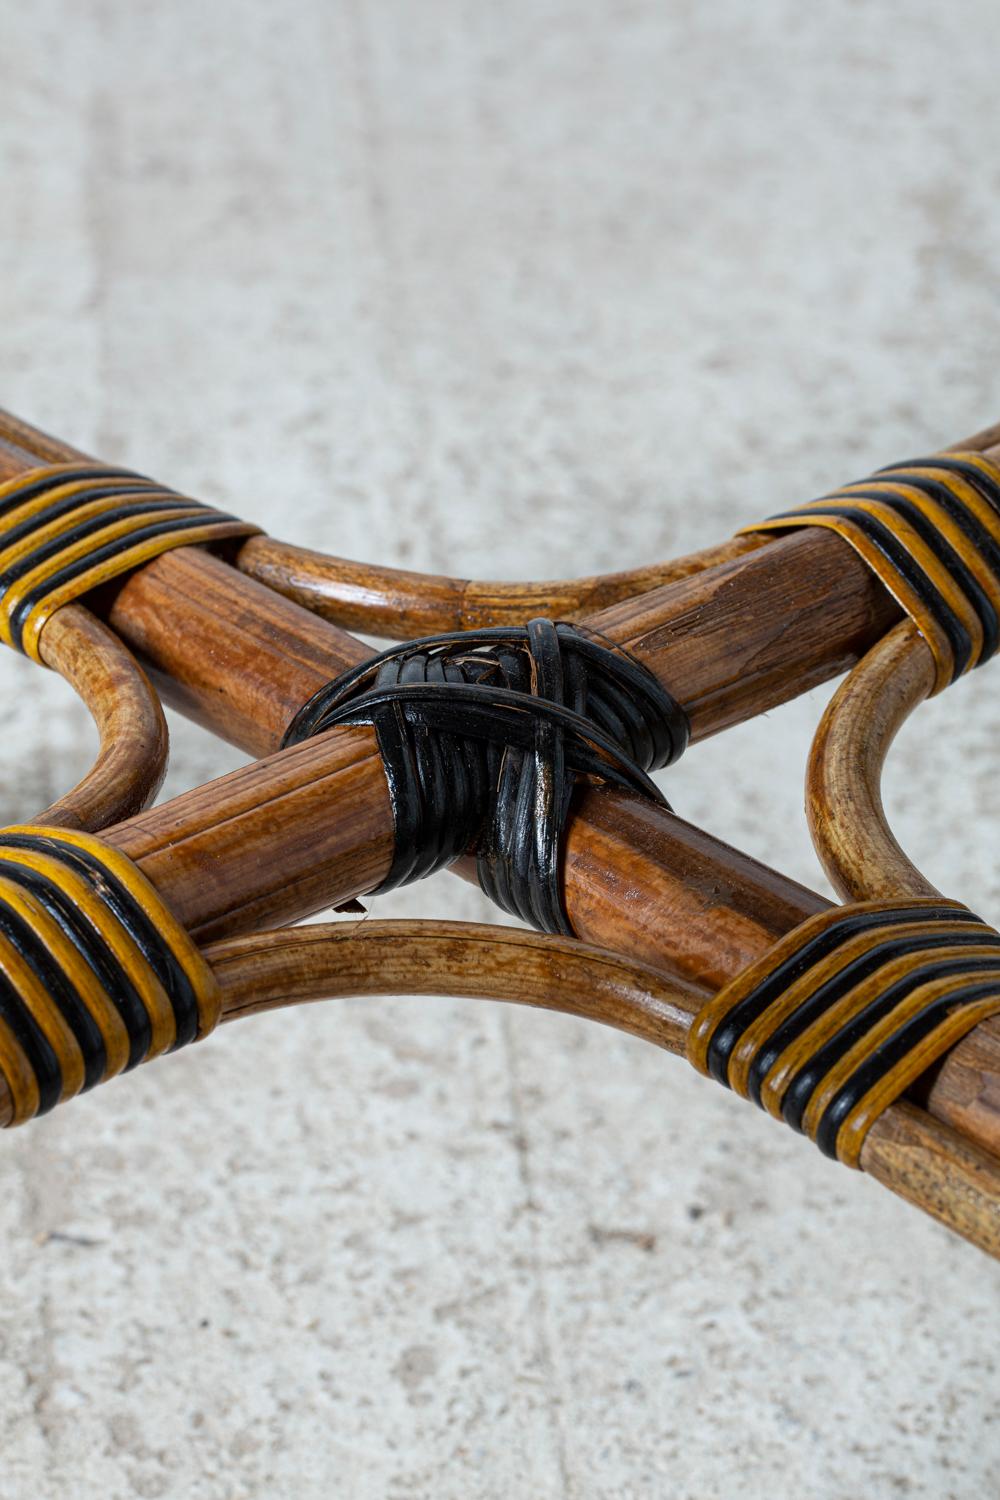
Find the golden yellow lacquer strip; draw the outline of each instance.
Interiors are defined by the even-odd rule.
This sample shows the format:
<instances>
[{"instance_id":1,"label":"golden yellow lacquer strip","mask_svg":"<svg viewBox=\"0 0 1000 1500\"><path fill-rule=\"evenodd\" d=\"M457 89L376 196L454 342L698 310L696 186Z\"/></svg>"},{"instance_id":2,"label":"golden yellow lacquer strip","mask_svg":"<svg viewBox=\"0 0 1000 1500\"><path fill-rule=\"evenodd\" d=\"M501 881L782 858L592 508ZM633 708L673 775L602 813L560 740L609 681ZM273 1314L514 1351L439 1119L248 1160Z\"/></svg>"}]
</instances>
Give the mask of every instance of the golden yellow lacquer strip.
<instances>
[{"instance_id":1,"label":"golden yellow lacquer strip","mask_svg":"<svg viewBox=\"0 0 1000 1500\"><path fill-rule=\"evenodd\" d=\"M259 529L175 493L144 477L83 462L39 467L0 485L0 572L21 565L28 570L5 591L0 610L0 640L41 662L39 639L43 626L55 610L107 582L175 548L252 535ZM66 569L85 563L87 556L110 546L112 554L89 567L81 566L75 576L46 591L44 586ZM16 636L10 622L26 599L40 592ZM108 515L108 525L73 541L80 526ZM26 523L29 533L3 548L3 535ZM55 554L30 567L32 556L46 547L55 545ZM132 535L160 526L160 534L131 542ZM46 519L51 511L72 501L66 514ZM163 501L162 508L137 513L137 507ZM30 494L39 485L44 486L42 494ZM101 495L109 487L117 493Z\"/></svg>"},{"instance_id":2,"label":"golden yellow lacquer strip","mask_svg":"<svg viewBox=\"0 0 1000 1500\"><path fill-rule=\"evenodd\" d=\"M837 1159L858 1170L866 1135L878 1117L936 1062L981 1022L1000 1013L1000 975L997 976L997 996L959 1006L894 1068L886 1074L865 1094L842 1124L837 1136Z\"/></svg>"},{"instance_id":3,"label":"golden yellow lacquer strip","mask_svg":"<svg viewBox=\"0 0 1000 1500\"><path fill-rule=\"evenodd\" d=\"M744 999L777 969L814 939L842 920L847 907L832 905L789 932L764 954L702 1006L688 1034L686 1053L688 1060L700 1072L709 1075L708 1053L712 1038L720 1022ZM916 912L921 907L953 907L957 912L966 910L961 903L948 901L935 897L906 903ZM852 904L849 911L856 913L884 911L884 902L872 901Z\"/></svg>"},{"instance_id":4,"label":"golden yellow lacquer strip","mask_svg":"<svg viewBox=\"0 0 1000 1500\"><path fill-rule=\"evenodd\" d=\"M976 544L938 500L929 495L915 485L898 480L885 478L879 481L878 489L905 500L921 513L932 527L943 537L979 584L996 609L1000 605L1000 581ZM970 666L977 664L981 651L981 625L976 617L980 632L980 648ZM837 492L842 496L851 496L853 487ZM966 615L962 619L966 624ZM961 597L966 598L963 591Z\"/></svg>"},{"instance_id":5,"label":"golden yellow lacquer strip","mask_svg":"<svg viewBox=\"0 0 1000 1500\"><path fill-rule=\"evenodd\" d=\"M170 519L179 520L201 514L201 507L192 505L184 511L173 506L147 514L129 514L76 541L27 571L4 593L0 632L6 644L12 644L9 616L13 615L26 595L65 568L110 543L124 539L140 528ZM120 573L123 565L122 553L117 553L85 573L73 579L59 591L63 602ZM120 504L109 501L95 503L94 511L121 509ZM169 533L156 541L171 541ZM28 545L25 550L30 555L34 548ZM84 583L84 578L92 578L93 582ZM45 602L56 596L49 594Z\"/></svg>"},{"instance_id":6,"label":"golden yellow lacquer strip","mask_svg":"<svg viewBox=\"0 0 1000 1500\"><path fill-rule=\"evenodd\" d=\"M87 852L100 861L124 886L155 928L159 937L187 974L197 995L200 1020L199 1038L208 1034L219 1021L222 999L214 974L190 936L174 916L155 888L134 862L115 848L96 837L79 831L38 825L15 825L0 831L0 848L6 834L47 837Z\"/></svg>"},{"instance_id":7,"label":"golden yellow lacquer strip","mask_svg":"<svg viewBox=\"0 0 1000 1500\"><path fill-rule=\"evenodd\" d=\"M820 526L831 530L848 542L872 569L903 609L913 620L931 648L936 664L935 693L941 691L954 679L954 656L950 642L927 603L914 590L894 565L872 541L846 518L820 510L822 502L818 502L792 519L766 521L746 530L787 530L803 524ZM955 594L952 586L948 593Z\"/></svg>"},{"instance_id":8,"label":"golden yellow lacquer strip","mask_svg":"<svg viewBox=\"0 0 1000 1500\"><path fill-rule=\"evenodd\" d=\"M38 1085L34 1071L20 1044L5 1020L0 1016L0 1068L11 1098L11 1113L8 1126L12 1127L31 1119L37 1114L40 1098Z\"/></svg>"},{"instance_id":9,"label":"golden yellow lacquer strip","mask_svg":"<svg viewBox=\"0 0 1000 1500\"><path fill-rule=\"evenodd\" d=\"M48 618L62 605L78 598L82 594L176 548L248 535L253 530L240 521L224 521L209 515L204 525L179 532L166 533L130 547L49 594L31 611L23 631L22 644L24 653L40 663L39 637ZM187 512L178 510L171 513L178 518L183 517ZM142 519L149 524L155 519L152 515Z\"/></svg>"},{"instance_id":10,"label":"golden yellow lacquer strip","mask_svg":"<svg viewBox=\"0 0 1000 1500\"><path fill-rule=\"evenodd\" d=\"M858 1166L865 1137L877 1117L951 1047L982 1020L1000 1012L1000 947L995 930L972 916L962 904L928 898L897 903L869 902L828 909L800 925L703 1006L688 1035L688 1057L700 1071L708 1072L712 1037L727 1020L742 1028L725 1057L726 1080L735 1091L748 1098L753 1068L782 1027L830 985L833 998L775 1057L760 1085L760 1102L773 1117L781 1118L789 1088L853 1022L860 1033L816 1080L798 1121L803 1131L850 1166ZM924 978L878 1017L878 1002L908 979ZM869 1062L885 1069L860 1098L851 1099ZM849 971L871 953L878 967L851 983ZM809 954L827 933L834 947L813 960ZM894 1040L908 1049L895 1063L885 1050ZM828 1112L838 1099L849 1111L839 1124ZM907 1045L906 1032L919 1031L921 1018L926 1016L927 1034ZM859 918L881 918L861 932L850 932ZM755 1017L752 1012L779 982L783 986ZM965 1001L962 993L986 988L985 996ZM740 1021L740 1007L749 1001L749 1020ZM836 928L843 923L844 935L838 942Z\"/></svg>"},{"instance_id":11,"label":"golden yellow lacquer strip","mask_svg":"<svg viewBox=\"0 0 1000 1500\"><path fill-rule=\"evenodd\" d=\"M85 1063L78 1041L58 1006L33 969L4 934L0 934L0 967L57 1058L62 1078L61 1100L79 1093L84 1081ZM59 967L90 1009L97 1000L97 983L74 946L32 893L22 888L8 876L0 874L0 903L29 926L45 948L51 961Z\"/></svg>"},{"instance_id":12,"label":"golden yellow lacquer strip","mask_svg":"<svg viewBox=\"0 0 1000 1500\"><path fill-rule=\"evenodd\" d=\"M935 595L943 615L948 610L969 639L970 649L962 670L970 670L983 660L984 630L979 611L950 565L949 547L981 590L993 614L1000 614L1000 578L974 523L1000 546L1000 518L970 477L946 467L956 463L980 472L993 485L1000 485L1000 469L981 454L956 450L914 461L855 482L804 506L742 528L740 534L792 530L805 526L819 526L835 532L861 556L917 626L932 651L936 669L935 692L941 691L957 675L956 653L935 607ZM926 580L927 594L916 588L860 522L837 512L847 505L855 509L889 532ZM946 556L939 556L896 507L902 501L918 511L946 546ZM969 528L938 498L943 487L969 519Z\"/></svg>"},{"instance_id":13,"label":"golden yellow lacquer strip","mask_svg":"<svg viewBox=\"0 0 1000 1500\"><path fill-rule=\"evenodd\" d=\"M31 1118L40 1109L75 1095L85 1084L114 1076L139 1057L152 1058L177 1044L179 1016L184 1015L184 1035L198 1039L214 1028L221 1014L222 996L211 969L153 887L129 859L90 834L26 824L0 830L0 905L29 929L46 959L34 967L30 945L21 952L15 931L0 934L0 976L12 992L7 1001L34 1024L58 1065L58 1079L46 1054L46 1079L33 1071L43 1063L27 1030L19 1042L22 1021L14 1010L0 1017L0 1067L12 1098L12 1124ZM46 980L50 969L94 1024L85 1030L68 1007L65 1014ZM108 991L114 974L131 987L128 1007L118 1007L123 997ZM57 906L62 899L72 907L80 930L70 933ZM19 873L42 882L31 889L19 879ZM170 976L174 1003L157 971ZM75 864L76 852L87 857L88 866ZM103 1045L103 1059L96 1051L98 1034ZM148 933L139 925L139 913L148 925ZM125 897L131 904L131 916L125 914Z\"/></svg>"},{"instance_id":14,"label":"golden yellow lacquer strip","mask_svg":"<svg viewBox=\"0 0 1000 1500\"><path fill-rule=\"evenodd\" d=\"M65 476L85 476L76 480L66 479L66 485L73 483L89 486L94 484L98 473L108 474L106 466L93 464L83 458L80 461L46 465L23 471L0 484L0 506L6 500L44 481ZM125 470L116 471L123 483L135 482L137 486L150 482L138 475ZM93 475L84 472L91 468L95 471ZM55 491L48 490L47 495Z\"/></svg>"},{"instance_id":15,"label":"golden yellow lacquer strip","mask_svg":"<svg viewBox=\"0 0 1000 1500\"><path fill-rule=\"evenodd\" d=\"M0 570L5 570L42 547L64 535L72 533L79 525L100 515L118 510L132 502L147 503L152 500L171 501L171 494L151 486L146 489L131 488L118 494L82 501L70 511L34 527L17 541L0 549ZM85 484L67 486L65 494L59 491L50 492L5 515L0 530L0 541L5 531L13 531L22 521L46 514L60 498L69 498L74 494L84 494L103 487L90 481ZM49 561L56 569L71 559L63 552L58 552ZM99 533L95 533L86 540L84 551L99 544L96 539Z\"/></svg>"},{"instance_id":16,"label":"golden yellow lacquer strip","mask_svg":"<svg viewBox=\"0 0 1000 1500\"><path fill-rule=\"evenodd\" d=\"M871 976L855 985L824 1010L779 1056L769 1070L761 1088L761 1103L776 1118L781 1118L784 1093L800 1069L870 1003L913 970L914 954L887 959ZM968 932L968 925L926 922L895 926L859 935L841 947L823 963L812 968L793 1006L772 1008L757 1025L750 1061L788 1013L822 986L842 972L851 963L888 939L904 941L913 938L959 936ZM935 948L915 956L922 963L945 956L995 956L1000 965L1000 948ZM804 1122L807 1133L813 1134L809 1122L819 1125L819 1117L811 1105Z\"/></svg>"},{"instance_id":17,"label":"golden yellow lacquer strip","mask_svg":"<svg viewBox=\"0 0 1000 1500\"><path fill-rule=\"evenodd\" d=\"M176 1040L176 1021L169 998L133 940L111 912L91 883L54 856L36 851L5 846L0 836L0 855L6 861L15 862L48 878L70 897L77 909L99 933L103 942L119 963L139 995L151 1023L152 1039L146 1056L147 1060L168 1050ZM110 1067L105 1076L113 1076Z\"/></svg>"}]
</instances>

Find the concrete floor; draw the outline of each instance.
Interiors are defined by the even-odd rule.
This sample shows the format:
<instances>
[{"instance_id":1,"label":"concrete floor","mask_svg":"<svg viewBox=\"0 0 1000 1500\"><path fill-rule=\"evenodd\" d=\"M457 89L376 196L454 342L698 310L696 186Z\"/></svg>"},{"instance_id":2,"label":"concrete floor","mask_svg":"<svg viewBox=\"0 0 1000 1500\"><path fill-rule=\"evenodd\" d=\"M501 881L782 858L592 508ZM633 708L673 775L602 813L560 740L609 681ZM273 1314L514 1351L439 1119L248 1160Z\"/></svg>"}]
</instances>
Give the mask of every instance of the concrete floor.
<instances>
[{"instance_id":1,"label":"concrete floor","mask_svg":"<svg viewBox=\"0 0 1000 1500\"><path fill-rule=\"evenodd\" d=\"M955 439L999 416L997 9L991 0L723 4L302 0L296 4L38 0L3 10L1 306L3 403L87 448L234 507L290 540L420 568L506 577L604 570L709 544L747 520L888 460ZM0 1152L0 1491L5 1500L538 1497L603 1500L994 1496L1000 1481L997 1366L1000 1269L922 1217L643 1044L569 1020L455 1001L345 1003L252 1021L5 1139ZM902 736L890 774L890 807L902 837L946 889L1000 920L995 786L1000 709L984 675L927 708ZM822 884L800 813L803 758L826 695L816 694L694 752L669 778L680 811L807 882ZM93 745L85 716L62 685L7 652L0 661L1 819L25 818L78 776ZM235 752L178 722L169 791L236 765ZM444 878L377 904L379 912L483 916L479 896Z\"/></svg>"}]
</instances>

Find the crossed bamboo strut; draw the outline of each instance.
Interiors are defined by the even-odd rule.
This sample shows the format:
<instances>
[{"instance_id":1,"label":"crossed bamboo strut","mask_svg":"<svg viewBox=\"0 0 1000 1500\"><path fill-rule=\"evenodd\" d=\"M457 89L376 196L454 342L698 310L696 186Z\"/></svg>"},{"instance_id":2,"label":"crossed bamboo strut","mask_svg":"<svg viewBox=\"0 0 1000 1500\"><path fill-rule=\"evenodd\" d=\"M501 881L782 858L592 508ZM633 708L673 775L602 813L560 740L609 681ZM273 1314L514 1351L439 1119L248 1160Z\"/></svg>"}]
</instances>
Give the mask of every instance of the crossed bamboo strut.
<instances>
[{"instance_id":1,"label":"crossed bamboo strut","mask_svg":"<svg viewBox=\"0 0 1000 1500\"><path fill-rule=\"evenodd\" d=\"M100 831L103 842L129 857L200 946L221 987L223 1016L339 994L451 993L521 1001L589 1016L681 1053L707 998L755 964L787 933L830 908L824 899L698 830L656 803L586 783L578 786L564 840L563 888L575 940L457 924L365 922L265 932L376 889L393 861L394 821L379 744L369 727L338 728L275 754L292 716L328 681L371 654L343 626L400 637L521 622L536 614L580 621L626 650L662 681L688 714L693 741L715 733L853 667L820 726L809 770L809 814L817 848L839 892L849 901L925 899L936 895L891 837L878 797L881 766L897 727L936 684L935 661L924 640L859 556L830 531L806 530L769 539L757 533L664 566L566 584L476 585L342 563L259 536L228 544L229 561L191 545L146 562L111 586L52 612L38 635L39 656L71 681L90 706L101 732L101 755L84 782L38 818L44 824ZM1000 1021L985 1020L869 1128L860 1152L861 1169L1000 1257ZM156 694L261 760L146 812L166 764L166 736ZM12 418L0 418L0 481L82 456ZM966 451L1000 451L995 428L959 446ZM10 1094L0 1089L0 1123L13 1116Z\"/></svg>"}]
</instances>

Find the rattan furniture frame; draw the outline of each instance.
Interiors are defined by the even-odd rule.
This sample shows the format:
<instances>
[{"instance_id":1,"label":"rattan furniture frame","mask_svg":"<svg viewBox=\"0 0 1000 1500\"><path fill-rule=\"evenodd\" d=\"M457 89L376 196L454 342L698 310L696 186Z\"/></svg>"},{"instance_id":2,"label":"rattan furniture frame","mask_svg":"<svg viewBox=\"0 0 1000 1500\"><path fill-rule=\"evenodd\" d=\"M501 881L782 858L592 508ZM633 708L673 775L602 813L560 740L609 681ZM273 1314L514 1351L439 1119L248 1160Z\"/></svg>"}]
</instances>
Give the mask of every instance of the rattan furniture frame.
<instances>
[{"instance_id":1,"label":"rattan furniture frame","mask_svg":"<svg viewBox=\"0 0 1000 1500\"><path fill-rule=\"evenodd\" d=\"M520 689L498 699L527 746L544 718L561 759L546 834L560 930L538 933L507 926L375 920L291 925L330 907L349 912L398 868L405 808L387 760L386 730L364 704L291 744L288 726L343 673L364 680L371 653L350 630L401 640L468 632L464 671L495 682L476 654L485 631L518 642L532 620L572 622L574 639L596 644L613 678L616 657L657 682L680 713L692 745L838 674L848 673L819 726L807 771L807 808L816 850L849 910L954 916L894 839L880 800L881 767L900 723L947 678L933 624L916 616L849 538L825 525L750 531L694 556L626 573L554 583L472 583L333 559L235 526L91 576L84 592L8 616L33 628L36 658L63 675L86 702L100 731L101 753L80 784L9 837L13 862L46 861L60 840L97 833L108 871L124 871L187 934L189 967L207 966L213 996L202 1003L203 1028L272 1007L343 995L454 994L554 1008L604 1022L695 1060L701 1032L709 1049L720 995L743 995L788 952L798 962L800 934L836 928L844 919L825 899L686 822L631 775L613 771L618 751L582 712L548 711ZM983 974L974 1012L926 1064L866 1116L851 1162L992 1255L1000 1257L1000 1018L1000 978L991 978L993 930L975 927ZM255 758L235 772L152 808L168 757L161 698ZM0 416L0 474L16 511L31 484L50 487L80 469L107 486L109 470L13 417ZM25 1063L13 1030L8 1067L0 1046L0 1123L15 1123L35 1112L12 1072ZM487 839L482 832L441 855L457 874L473 879ZM967 464L1000 460L1000 428L955 445ZM78 902L86 922L102 904L107 874L96 873ZM492 788L493 840L503 844L513 812ZM64 1076L80 1039L53 1011L50 1039L66 1030ZM206 518L175 496L168 503L199 527ZM533 798L554 764L536 760ZM417 700L402 689L391 699L393 714ZM973 656L989 654L974 620ZM893 491L893 476L874 480L877 495ZM461 742L464 721L448 720L448 734ZM780 1006L791 986L772 982Z\"/></svg>"}]
</instances>

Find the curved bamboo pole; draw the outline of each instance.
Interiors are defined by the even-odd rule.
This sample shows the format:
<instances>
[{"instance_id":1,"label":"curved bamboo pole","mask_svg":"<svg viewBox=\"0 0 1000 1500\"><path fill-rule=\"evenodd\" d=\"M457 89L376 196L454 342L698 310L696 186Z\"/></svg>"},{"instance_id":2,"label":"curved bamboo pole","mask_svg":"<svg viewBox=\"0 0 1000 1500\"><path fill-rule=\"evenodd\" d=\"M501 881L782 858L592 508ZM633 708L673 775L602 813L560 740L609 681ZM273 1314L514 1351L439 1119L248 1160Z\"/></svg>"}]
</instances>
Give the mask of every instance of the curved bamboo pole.
<instances>
[{"instance_id":1,"label":"curved bamboo pole","mask_svg":"<svg viewBox=\"0 0 1000 1500\"><path fill-rule=\"evenodd\" d=\"M909 715L934 689L935 675L932 654L909 620L899 625L874 647L844 681L826 709L813 742L808 765L806 810L813 842L826 873L843 900L856 901L937 896L941 894L902 850L888 823L881 796L882 771L892 742Z\"/></svg>"},{"instance_id":2,"label":"curved bamboo pole","mask_svg":"<svg viewBox=\"0 0 1000 1500\"><path fill-rule=\"evenodd\" d=\"M455 923L363 921L285 929L229 940L204 950L223 989L223 1020L298 1003L330 998L405 994L466 996L542 1007L600 1022L679 1054L704 995L690 986L668 983L658 971L591 945L500 927ZM860 1158L863 1171L991 1255L1000 1259L1000 1161L914 1105L902 1102L888 1108L869 1132Z\"/></svg>"},{"instance_id":3,"label":"curved bamboo pole","mask_svg":"<svg viewBox=\"0 0 1000 1500\"><path fill-rule=\"evenodd\" d=\"M340 558L265 536L252 538L242 545L233 562L241 572L339 627L399 641L437 633L521 624L535 616L576 621L746 555L765 543L762 537L737 537L685 557L607 574L537 582L492 582L418 572ZM1000 441L1000 423L954 448L985 449ZM31 431L18 423L22 436Z\"/></svg>"},{"instance_id":4,"label":"curved bamboo pole","mask_svg":"<svg viewBox=\"0 0 1000 1500\"><path fill-rule=\"evenodd\" d=\"M78 785L38 815L36 821L94 832L139 812L153 799L162 782L168 759L168 732L161 706L144 672L117 636L80 605L67 605L55 613L45 625L40 644L42 659L71 684L88 708L100 735L100 749L94 764Z\"/></svg>"},{"instance_id":5,"label":"curved bamboo pole","mask_svg":"<svg viewBox=\"0 0 1000 1500\"><path fill-rule=\"evenodd\" d=\"M242 546L233 561L241 572L339 627L397 640L453 631L523 624L528 619L541 616L569 622L745 554L763 544L758 538L735 538L690 556L626 571L566 580L531 582L490 582L427 574L342 559L266 537L255 537Z\"/></svg>"},{"instance_id":6,"label":"curved bamboo pole","mask_svg":"<svg viewBox=\"0 0 1000 1500\"><path fill-rule=\"evenodd\" d=\"M224 1021L302 1002L349 996L444 995L506 1001L591 1019L641 1038L676 1054L682 1053L689 1019L705 997L695 987L666 979L657 969L588 944L500 926L454 922L364 920L278 929L223 941L203 949L223 991Z\"/></svg>"}]
</instances>

